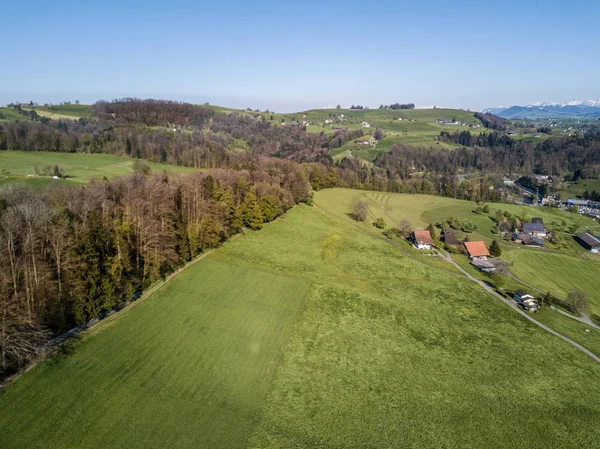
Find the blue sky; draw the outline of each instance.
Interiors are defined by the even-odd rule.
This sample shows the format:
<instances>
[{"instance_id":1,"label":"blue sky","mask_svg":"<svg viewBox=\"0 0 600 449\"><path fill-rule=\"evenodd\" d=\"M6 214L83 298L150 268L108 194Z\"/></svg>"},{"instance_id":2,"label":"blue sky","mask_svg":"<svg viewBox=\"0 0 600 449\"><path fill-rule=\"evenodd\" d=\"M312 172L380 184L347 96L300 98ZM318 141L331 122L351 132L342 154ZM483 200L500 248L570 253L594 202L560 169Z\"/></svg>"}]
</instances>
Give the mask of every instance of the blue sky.
<instances>
[{"instance_id":1,"label":"blue sky","mask_svg":"<svg viewBox=\"0 0 600 449\"><path fill-rule=\"evenodd\" d=\"M600 63L597 26L600 4L597 0L561 2L551 0L491 2L464 0L418 2L388 1L190 1L185 0L97 2L52 0L19 2L0 0L0 22L3 38L0 54L0 104L16 101L58 102L66 100L86 102L121 97L162 98L239 107L267 108L283 112L332 105L364 104L376 108L380 103L413 102L418 106L431 105L477 109L506 104L524 104L541 100L600 99Z\"/></svg>"}]
</instances>

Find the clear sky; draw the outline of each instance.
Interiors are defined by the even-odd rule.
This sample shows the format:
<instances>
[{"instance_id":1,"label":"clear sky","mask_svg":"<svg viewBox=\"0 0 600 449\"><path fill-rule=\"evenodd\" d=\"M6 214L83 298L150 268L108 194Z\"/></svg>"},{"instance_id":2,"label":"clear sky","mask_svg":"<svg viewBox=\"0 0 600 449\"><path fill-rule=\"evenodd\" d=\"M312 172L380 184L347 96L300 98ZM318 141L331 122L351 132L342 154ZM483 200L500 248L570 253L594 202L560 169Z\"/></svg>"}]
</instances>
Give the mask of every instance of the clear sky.
<instances>
[{"instance_id":1,"label":"clear sky","mask_svg":"<svg viewBox=\"0 0 600 449\"><path fill-rule=\"evenodd\" d=\"M0 28L3 32L0 53L0 104L16 101L56 102L77 99L84 103L120 97L162 98L239 107L266 108L282 112L341 104L360 104L376 107L381 103L412 102L418 106L433 105L476 109L507 104L524 104L541 100L600 99L600 60L598 19L600 4L598 0L417 1L333 0L278 1L124 0L118 1L0 0Z\"/></svg>"}]
</instances>

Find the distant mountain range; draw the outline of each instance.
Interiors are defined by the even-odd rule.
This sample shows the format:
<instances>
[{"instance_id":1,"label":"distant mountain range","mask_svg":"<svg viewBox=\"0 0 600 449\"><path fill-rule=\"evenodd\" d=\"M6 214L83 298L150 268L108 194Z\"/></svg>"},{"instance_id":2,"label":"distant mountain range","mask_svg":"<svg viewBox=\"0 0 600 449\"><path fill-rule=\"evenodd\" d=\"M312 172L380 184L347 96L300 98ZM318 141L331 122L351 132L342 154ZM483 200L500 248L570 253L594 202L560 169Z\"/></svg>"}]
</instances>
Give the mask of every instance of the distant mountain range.
<instances>
[{"instance_id":1,"label":"distant mountain range","mask_svg":"<svg viewBox=\"0 0 600 449\"><path fill-rule=\"evenodd\" d=\"M489 108L483 111L494 114L500 117L508 119L534 119L557 118L578 118L587 119L600 117L600 100L573 100L563 104L550 102L546 101L538 102L524 106L509 106L493 108Z\"/></svg>"}]
</instances>

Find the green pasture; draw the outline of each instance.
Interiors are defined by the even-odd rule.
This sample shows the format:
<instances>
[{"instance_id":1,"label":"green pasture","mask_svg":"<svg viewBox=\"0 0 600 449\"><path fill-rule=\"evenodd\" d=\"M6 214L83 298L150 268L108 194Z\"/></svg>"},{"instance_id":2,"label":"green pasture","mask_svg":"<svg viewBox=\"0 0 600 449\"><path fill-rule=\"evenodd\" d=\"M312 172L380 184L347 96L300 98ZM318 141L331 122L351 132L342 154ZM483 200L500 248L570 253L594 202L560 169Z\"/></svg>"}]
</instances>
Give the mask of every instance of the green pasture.
<instances>
[{"instance_id":1,"label":"green pasture","mask_svg":"<svg viewBox=\"0 0 600 449\"><path fill-rule=\"evenodd\" d=\"M600 437L600 383L600 366L581 352L531 324L468 280L408 257L402 250L358 229L345 219L319 208L301 205L258 232L249 232L190 267L147 300L108 323L64 353L25 374L0 395L0 444L2 448L149 447L207 448L422 447L507 447L539 448L558 447L593 447ZM317 203L322 203L328 192L317 192Z\"/></svg>"},{"instance_id":2,"label":"green pasture","mask_svg":"<svg viewBox=\"0 0 600 449\"><path fill-rule=\"evenodd\" d=\"M55 358L22 377L0 397L0 445L4 448L105 448L189 447L224 448L243 447L260 416L265 397L282 355L281 348L303 305L309 286L308 281L207 259L193 266L171 281L150 299L71 348L72 353Z\"/></svg>"},{"instance_id":3,"label":"green pasture","mask_svg":"<svg viewBox=\"0 0 600 449\"><path fill-rule=\"evenodd\" d=\"M70 153L38 152L0 151L0 185L16 182L22 182L28 185L39 187L52 183L60 185L70 185L88 182L92 179L112 178L133 173L134 159L125 157L100 154ZM49 165L58 165L66 177L62 179L54 179L50 176L37 176L35 170L36 165L44 166ZM169 172L182 173L194 171L196 169L163 164L149 163L151 170L159 172L165 170Z\"/></svg>"}]
</instances>

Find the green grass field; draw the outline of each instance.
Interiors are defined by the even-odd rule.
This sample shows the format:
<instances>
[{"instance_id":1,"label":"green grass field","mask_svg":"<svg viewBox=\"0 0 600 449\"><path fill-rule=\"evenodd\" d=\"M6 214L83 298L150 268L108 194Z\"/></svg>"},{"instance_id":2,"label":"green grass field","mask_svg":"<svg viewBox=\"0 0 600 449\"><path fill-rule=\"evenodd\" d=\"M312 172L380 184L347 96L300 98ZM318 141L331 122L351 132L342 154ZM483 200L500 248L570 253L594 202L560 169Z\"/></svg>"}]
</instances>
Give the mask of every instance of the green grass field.
<instances>
[{"instance_id":1,"label":"green grass field","mask_svg":"<svg viewBox=\"0 0 600 449\"><path fill-rule=\"evenodd\" d=\"M133 173L134 159L117 156L98 154L70 153L34 152L0 151L0 185L16 182L21 182L36 187L42 187L51 183L62 185L73 185L88 182L92 179L112 178ZM34 165L58 165L67 177L63 179L55 179L51 177L35 175ZM195 169L164 164L149 163L151 170L159 172L165 170L169 172L182 173L191 172Z\"/></svg>"},{"instance_id":2,"label":"green grass field","mask_svg":"<svg viewBox=\"0 0 600 449\"><path fill-rule=\"evenodd\" d=\"M27 373L0 395L0 441L2 448L141 447L254 447L259 448L352 447L496 447L499 443L508 448L593 447L600 437L599 365L587 356L535 326L467 280L411 259L388 243L364 233L346 221L316 207L299 206L260 231L247 233L190 267L157 293L74 346L74 352L47 362ZM317 201L321 203L328 192L318 192Z\"/></svg>"},{"instance_id":3,"label":"green grass field","mask_svg":"<svg viewBox=\"0 0 600 449\"><path fill-rule=\"evenodd\" d=\"M24 107L24 109L33 109L41 116L57 120L60 119L70 119L75 120L82 118L90 117L92 114L92 105L81 105L71 104L69 105L54 105L50 107L43 106L39 106L31 108Z\"/></svg>"},{"instance_id":4,"label":"green grass field","mask_svg":"<svg viewBox=\"0 0 600 449\"><path fill-rule=\"evenodd\" d=\"M152 299L141 304L94 336L75 346L73 354L55 359L22 378L1 397L0 428L2 447L57 448L93 447L242 447L260 414L265 395L281 355L281 347L304 301L309 285L306 281L210 260L197 264L163 287Z\"/></svg>"},{"instance_id":5,"label":"green grass field","mask_svg":"<svg viewBox=\"0 0 600 449\"><path fill-rule=\"evenodd\" d=\"M595 191L600 193L600 178L596 179L588 179L580 180L571 183L567 183L567 187L566 196L569 198L581 197L586 190L590 192Z\"/></svg>"},{"instance_id":6,"label":"green grass field","mask_svg":"<svg viewBox=\"0 0 600 449\"><path fill-rule=\"evenodd\" d=\"M584 258L562 253L523 248L518 250L506 252L503 257L513 263L512 271L517 277L538 288L551 293L559 297L565 298L569 290L580 289L588 293L590 301L590 314L600 324L600 282L598 278L600 271L600 256Z\"/></svg>"},{"instance_id":7,"label":"green grass field","mask_svg":"<svg viewBox=\"0 0 600 449\"><path fill-rule=\"evenodd\" d=\"M26 121L27 119L26 117L13 111L12 108L5 107L1 107L0 110L0 124L4 122L21 121Z\"/></svg>"},{"instance_id":8,"label":"green grass field","mask_svg":"<svg viewBox=\"0 0 600 449\"><path fill-rule=\"evenodd\" d=\"M565 221L568 226L577 225L579 230L590 229L597 233L600 229L600 225L589 218L555 209L490 203L490 214L474 214L475 204L472 202L434 196L393 194L379 192L357 191L346 189L331 189L316 193L315 198L316 204L355 224L346 214L351 211L351 204L354 199L364 199L369 205L369 219L358 225L369 232L382 233L371 224L377 217L383 217L389 227L398 225L402 219L407 218L414 227L425 227L451 217L457 217L470 221L478 227L470 236L470 240L483 240L488 245L499 236L492 233L495 223L490 219L498 208L528 219L534 216L543 218L547 228L551 229ZM590 312L600 324L600 292L596 278L600 268L600 258L584 251L570 236L566 236L568 246L563 250L527 248L521 245L500 241L503 252L502 258L512 263L511 272L528 284L560 297L565 298L569 290L579 288L590 294ZM456 231L458 237L462 239L466 234L460 231Z\"/></svg>"}]
</instances>

